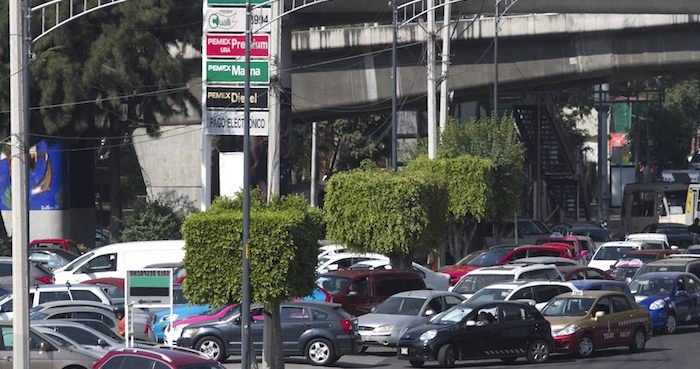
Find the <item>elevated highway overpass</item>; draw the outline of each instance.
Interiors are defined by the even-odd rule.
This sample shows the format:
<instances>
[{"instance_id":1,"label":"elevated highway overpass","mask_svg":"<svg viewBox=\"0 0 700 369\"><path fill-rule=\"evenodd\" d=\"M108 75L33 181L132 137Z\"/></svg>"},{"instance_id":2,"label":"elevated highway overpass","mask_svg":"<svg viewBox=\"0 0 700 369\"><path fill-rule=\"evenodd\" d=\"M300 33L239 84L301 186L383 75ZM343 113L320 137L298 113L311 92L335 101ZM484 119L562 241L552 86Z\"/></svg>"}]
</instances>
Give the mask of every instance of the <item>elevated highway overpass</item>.
<instances>
[{"instance_id":1,"label":"elevated highway overpass","mask_svg":"<svg viewBox=\"0 0 700 369\"><path fill-rule=\"evenodd\" d=\"M541 14L505 17L499 37L499 87L504 91L525 88L531 89L571 83L577 81L607 78L633 78L641 73L659 73L700 67L700 16L693 14L669 15L583 14ZM292 33L292 102L294 115L320 119L356 112L376 112L389 110L391 97L391 26L372 26L355 28L321 29ZM449 87L454 93L454 101L465 101L488 97L493 80L492 63L493 18L480 18L469 27L470 20L461 21L457 26L452 43L452 64L449 75ZM399 69L398 76L400 101L407 107L424 107L427 81L424 54L425 29L423 24L411 24L400 29Z\"/></svg>"}]
</instances>

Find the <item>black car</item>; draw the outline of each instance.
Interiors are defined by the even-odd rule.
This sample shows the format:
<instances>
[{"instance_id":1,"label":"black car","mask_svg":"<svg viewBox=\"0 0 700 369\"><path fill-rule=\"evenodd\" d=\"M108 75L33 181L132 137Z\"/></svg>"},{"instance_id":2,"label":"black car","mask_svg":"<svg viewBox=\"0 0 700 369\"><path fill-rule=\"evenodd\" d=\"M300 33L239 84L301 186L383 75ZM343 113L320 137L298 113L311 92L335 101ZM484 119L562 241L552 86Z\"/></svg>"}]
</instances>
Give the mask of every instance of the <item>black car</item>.
<instances>
[{"instance_id":1,"label":"black car","mask_svg":"<svg viewBox=\"0 0 700 369\"><path fill-rule=\"evenodd\" d=\"M307 301L295 301L282 304L280 314L282 331L283 351L286 356L304 355L312 365L328 365L338 360L342 355L356 353L361 349L360 335L357 330L357 321L337 304ZM229 355L240 354L241 350L240 345L241 329L239 309L233 309L230 313L217 321L195 324L186 327L177 341L178 346L195 349L222 363ZM262 353L263 337L263 306L251 307L250 333L254 349Z\"/></svg>"},{"instance_id":2,"label":"black car","mask_svg":"<svg viewBox=\"0 0 700 369\"><path fill-rule=\"evenodd\" d=\"M547 361L554 346L550 325L534 307L516 302L461 303L460 304L436 316L427 323L409 330L403 334L398 343L398 358L409 360L412 366L421 367L427 361L438 361L441 366L453 366L455 361L498 358L506 362L513 362L519 357L526 357L530 363L541 363Z\"/></svg>"}]
</instances>

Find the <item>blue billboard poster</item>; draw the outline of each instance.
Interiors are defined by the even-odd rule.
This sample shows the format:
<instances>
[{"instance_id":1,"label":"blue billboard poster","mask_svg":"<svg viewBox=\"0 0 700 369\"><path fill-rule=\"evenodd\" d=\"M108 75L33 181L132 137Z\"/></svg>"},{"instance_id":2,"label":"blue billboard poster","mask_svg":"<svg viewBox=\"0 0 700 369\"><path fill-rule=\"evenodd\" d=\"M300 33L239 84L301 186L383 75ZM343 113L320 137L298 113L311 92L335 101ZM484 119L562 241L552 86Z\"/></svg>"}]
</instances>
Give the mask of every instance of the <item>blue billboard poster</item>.
<instances>
[{"instance_id":1,"label":"blue billboard poster","mask_svg":"<svg viewBox=\"0 0 700 369\"><path fill-rule=\"evenodd\" d=\"M51 143L43 139L30 148L28 168L29 172L30 210L65 210L65 194L67 183L65 184L67 164L62 146L57 143ZM10 147L5 145L0 156L0 210L11 210L12 193L11 186L11 162Z\"/></svg>"}]
</instances>

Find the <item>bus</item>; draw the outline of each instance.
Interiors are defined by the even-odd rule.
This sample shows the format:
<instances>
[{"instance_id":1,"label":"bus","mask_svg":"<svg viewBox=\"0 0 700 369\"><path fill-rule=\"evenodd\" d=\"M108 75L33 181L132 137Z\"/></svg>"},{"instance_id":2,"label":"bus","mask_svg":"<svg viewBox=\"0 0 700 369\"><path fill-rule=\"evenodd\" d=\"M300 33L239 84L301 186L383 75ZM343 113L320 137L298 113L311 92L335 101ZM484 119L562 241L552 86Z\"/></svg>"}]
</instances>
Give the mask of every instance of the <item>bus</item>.
<instances>
[{"instance_id":1,"label":"bus","mask_svg":"<svg viewBox=\"0 0 700 369\"><path fill-rule=\"evenodd\" d=\"M621 231L625 234L642 232L644 228L652 224L661 223L676 223L690 225L695 217L700 217L699 205L700 199L700 184L694 183L679 183L656 182L652 183L629 184L624 187L621 214Z\"/></svg>"}]
</instances>

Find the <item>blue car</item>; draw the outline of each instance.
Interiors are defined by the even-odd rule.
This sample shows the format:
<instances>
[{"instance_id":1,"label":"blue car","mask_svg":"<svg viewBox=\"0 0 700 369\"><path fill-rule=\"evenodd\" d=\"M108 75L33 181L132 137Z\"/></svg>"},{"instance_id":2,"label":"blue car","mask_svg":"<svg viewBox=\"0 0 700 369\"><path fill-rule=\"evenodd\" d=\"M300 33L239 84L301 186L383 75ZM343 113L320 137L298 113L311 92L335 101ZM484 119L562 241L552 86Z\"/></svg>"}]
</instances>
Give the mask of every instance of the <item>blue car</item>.
<instances>
[{"instance_id":1,"label":"blue car","mask_svg":"<svg viewBox=\"0 0 700 369\"><path fill-rule=\"evenodd\" d=\"M674 333L678 325L693 325L700 324L700 280L694 274L679 272L656 272L640 275L631 281L629 287L639 305L648 308L651 314L653 329L667 333Z\"/></svg>"},{"instance_id":2,"label":"blue car","mask_svg":"<svg viewBox=\"0 0 700 369\"><path fill-rule=\"evenodd\" d=\"M155 312L155 321L153 325L153 329L158 342L163 342L165 338L164 332L166 327L170 322L196 315L204 314L206 312L210 310L210 305L190 305L184 295L180 286L176 286L173 291L173 312L171 317L170 313L170 309L159 310Z\"/></svg>"}]
</instances>

